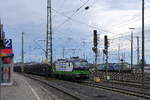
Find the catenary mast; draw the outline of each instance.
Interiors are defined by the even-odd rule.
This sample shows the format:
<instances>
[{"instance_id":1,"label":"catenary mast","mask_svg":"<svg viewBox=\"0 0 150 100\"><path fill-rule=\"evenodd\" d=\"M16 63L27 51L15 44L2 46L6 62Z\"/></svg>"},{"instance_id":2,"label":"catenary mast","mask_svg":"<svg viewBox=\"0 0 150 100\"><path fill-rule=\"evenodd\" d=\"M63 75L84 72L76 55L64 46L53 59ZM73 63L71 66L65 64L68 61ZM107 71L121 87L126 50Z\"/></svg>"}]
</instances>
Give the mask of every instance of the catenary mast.
<instances>
[{"instance_id":1,"label":"catenary mast","mask_svg":"<svg viewBox=\"0 0 150 100\"><path fill-rule=\"evenodd\" d=\"M46 42L46 59L48 62L49 63L52 65L53 60L52 56L53 58L52 45L52 22L51 13L52 15L51 10L51 0L47 0L47 29Z\"/></svg>"}]
</instances>

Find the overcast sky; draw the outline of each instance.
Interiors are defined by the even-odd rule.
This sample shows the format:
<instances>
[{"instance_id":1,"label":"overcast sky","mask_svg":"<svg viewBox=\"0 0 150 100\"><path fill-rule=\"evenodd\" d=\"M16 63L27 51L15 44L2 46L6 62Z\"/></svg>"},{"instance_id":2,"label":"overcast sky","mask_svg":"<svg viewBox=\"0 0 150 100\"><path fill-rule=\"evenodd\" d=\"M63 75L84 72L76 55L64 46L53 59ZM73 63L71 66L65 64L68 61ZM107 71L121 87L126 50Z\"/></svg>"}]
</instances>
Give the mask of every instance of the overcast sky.
<instances>
[{"instance_id":1,"label":"overcast sky","mask_svg":"<svg viewBox=\"0 0 150 100\"><path fill-rule=\"evenodd\" d=\"M134 50L136 50L136 36L139 35L141 39L141 0L89 0L87 3L87 0L52 0L52 18L53 22L54 49L54 55L55 59L62 57L62 48L65 48L66 57L69 57L73 55L79 55L83 57L85 54L89 60L93 57L93 53L91 49L92 47L92 43L93 35L92 30L96 29L100 35L100 42L99 44L100 52L102 52L103 44L103 37L106 33L110 40L110 49L109 47L110 55L110 61L117 61L117 56L116 58L118 46L119 44L121 49L120 53L121 57L126 58L126 61L130 61L129 56L130 58L130 32L129 27L133 27L136 28L134 32ZM0 15L6 34L6 38L13 38L13 44L15 55L15 60L20 62L21 50L21 32L25 32L25 57L26 61L30 61L34 59L36 61L44 59L44 54L42 50L38 49L39 47L35 44L34 39L45 49L44 42L37 41L45 39L46 35L46 6L47 0L12 0L14 1L6 0L1 0L0 7ZM150 47L149 37L150 15L150 0L145 0L145 16L146 50L146 60L150 63L149 59L150 51L149 47ZM67 18L67 17L71 17L71 20L68 20L66 23L62 24ZM89 6L89 10L85 10L85 6ZM69 49L77 49L75 53ZM136 58L136 51L134 53L134 58ZM136 64L136 59L134 60ZM71 15L74 14L74 16Z\"/></svg>"}]
</instances>

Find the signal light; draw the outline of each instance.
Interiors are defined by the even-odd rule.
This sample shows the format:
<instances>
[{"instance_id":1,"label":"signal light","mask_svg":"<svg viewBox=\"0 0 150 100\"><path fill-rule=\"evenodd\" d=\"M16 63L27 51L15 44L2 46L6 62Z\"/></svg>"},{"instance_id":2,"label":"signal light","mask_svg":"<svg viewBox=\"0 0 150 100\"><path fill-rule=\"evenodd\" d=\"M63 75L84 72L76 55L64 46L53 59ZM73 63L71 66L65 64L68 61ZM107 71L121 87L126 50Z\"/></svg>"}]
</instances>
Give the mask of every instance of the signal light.
<instances>
[{"instance_id":1,"label":"signal light","mask_svg":"<svg viewBox=\"0 0 150 100\"><path fill-rule=\"evenodd\" d=\"M94 53L97 53L97 48L93 47L92 49Z\"/></svg>"},{"instance_id":2,"label":"signal light","mask_svg":"<svg viewBox=\"0 0 150 100\"><path fill-rule=\"evenodd\" d=\"M104 37L104 45L105 49L108 49L108 39L106 34Z\"/></svg>"},{"instance_id":3,"label":"signal light","mask_svg":"<svg viewBox=\"0 0 150 100\"><path fill-rule=\"evenodd\" d=\"M97 40L97 30L95 30L93 31L94 35L94 47L96 47L98 45Z\"/></svg>"},{"instance_id":4,"label":"signal light","mask_svg":"<svg viewBox=\"0 0 150 100\"><path fill-rule=\"evenodd\" d=\"M105 49L103 49L103 52L106 56L108 53L109 52Z\"/></svg>"}]
</instances>

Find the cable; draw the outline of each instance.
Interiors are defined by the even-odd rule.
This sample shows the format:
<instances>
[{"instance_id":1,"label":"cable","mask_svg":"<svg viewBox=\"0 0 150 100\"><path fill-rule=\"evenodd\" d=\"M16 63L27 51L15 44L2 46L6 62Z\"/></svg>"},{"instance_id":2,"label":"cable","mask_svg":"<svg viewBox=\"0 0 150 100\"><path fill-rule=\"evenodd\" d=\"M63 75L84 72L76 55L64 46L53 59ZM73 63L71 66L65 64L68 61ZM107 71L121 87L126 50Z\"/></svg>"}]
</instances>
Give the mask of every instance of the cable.
<instances>
[{"instance_id":1,"label":"cable","mask_svg":"<svg viewBox=\"0 0 150 100\"><path fill-rule=\"evenodd\" d=\"M78 0L83 3L85 3L81 0Z\"/></svg>"},{"instance_id":2,"label":"cable","mask_svg":"<svg viewBox=\"0 0 150 100\"><path fill-rule=\"evenodd\" d=\"M74 21L74 22L80 23L80 24L83 24L85 25L92 28L95 28L104 31L104 32L108 32L109 31L103 30L91 25L73 19L71 17L69 17L53 9L57 13L64 16L64 17L67 17L70 20ZM117 37L116 39L119 38L123 37L122 35L121 37ZM121 34L117 34L117 35L121 35L122 33ZM109 33L112 33L112 32L109 32ZM128 36L128 35L127 36ZM115 38L114 39L115 39Z\"/></svg>"},{"instance_id":3,"label":"cable","mask_svg":"<svg viewBox=\"0 0 150 100\"><path fill-rule=\"evenodd\" d=\"M118 27L118 28L122 26L126 26L132 23L134 23L139 21L139 18L138 17L135 17L131 19L128 19L132 21L126 22L126 23L123 23L115 26L112 25L112 27ZM146 16L145 19L150 17L150 16ZM136 18L134 19L134 18ZM133 19L133 20L132 20Z\"/></svg>"},{"instance_id":4,"label":"cable","mask_svg":"<svg viewBox=\"0 0 150 100\"><path fill-rule=\"evenodd\" d=\"M140 17L140 13L138 12L139 13L132 15L135 17L130 18L130 19L125 21L125 23L120 23L116 25L115 24L111 26L114 26L112 27L122 26L124 24L128 23L130 21L134 21L135 19L138 20L136 19Z\"/></svg>"},{"instance_id":5,"label":"cable","mask_svg":"<svg viewBox=\"0 0 150 100\"><path fill-rule=\"evenodd\" d=\"M84 3L77 9L76 10L71 16L64 21L59 25L58 24L57 29L59 28L64 24L70 20L70 18L71 18L84 6L90 1L88 0Z\"/></svg>"},{"instance_id":6,"label":"cable","mask_svg":"<svg viewBox=\"0 0 150 100\"><path fill-rule=\"evenodd\" d=\"M107 33L112 33L114 32L110 32L96 27L83 22L78 21L74 19L71 18L73 17L69 17L58 11L54 9L51 10L53 10L57 13L67 18L67 20L71 20L77 23L83 24L89 27L98 29L99 30L103 31ZM56 31L58 29L57 27ZM81 6L80 8L82 8ZM79 8L78 7L78 9L79 9ZM133 19L133 18L132 17L132 19ZM131 19L130 18L130 20L131 20ZM129 23L128 22L128 24L129 24Z\"/></svg>"},{"instance_id":7,"label":"cable","mask_svg":"<svg viewBox=\"0 0 150 100\"><path fill-rule=\"evenodd\" d=\"M89 7L91 8L94 4L96 4L98 0L95 0Z\"/></svg>"},{"instance_id":8,"label":"cable","mask_svg":"<svg viewBox=\"0 0 150 100\"><path fill-rule=\"evenodd\" d=\"M108 33L114 33L103 29L101 29L99 28L88 24L83 22L81 22L72 18L67 16L62 13L61 13L53 8L52 9L52 10L61 15L77 23L82 24L91 28L94 28L102 31Z\"/></svg>"},{"instance_id":9,"label":"cable","mask_svg":"<svg viewBox=\"0 0 150 100\"><path fill-rule=\"evenodd\" d=\"M70 20L70 19L71 18L84 6L90 1L88 0L85 2L85 3L80 0L80 1L84 4L80 6L70 17L70 18L66 19L66 20L56 27L59 27L57 29ZM94 2L89 6L91 7L99 0L95 0L95 2Z\"/></svg>"}]
</instances>

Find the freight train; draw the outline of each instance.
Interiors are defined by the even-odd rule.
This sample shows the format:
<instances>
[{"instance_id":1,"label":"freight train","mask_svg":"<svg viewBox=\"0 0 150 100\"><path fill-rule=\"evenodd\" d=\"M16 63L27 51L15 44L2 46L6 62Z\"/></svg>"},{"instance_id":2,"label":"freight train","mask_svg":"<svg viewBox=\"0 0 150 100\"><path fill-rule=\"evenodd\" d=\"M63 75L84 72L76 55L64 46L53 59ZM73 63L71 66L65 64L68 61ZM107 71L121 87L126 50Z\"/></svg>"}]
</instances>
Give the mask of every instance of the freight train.
<instances>
[{"instance_id":1,"label":"freight train","mask_svg":"<svg viewBox=\"0 0 150 100\"><path fill-rule=\"evenodd\" d=\"M31 74L41 75L46 76L46 75L50 77L62 78L65 79L63 78L72 79L85 79L89 78L90 73L89 70L89 66L88 61L84 59L80 59L79 57L71 57L73 58L64 59L60 59L56 60L52 66L48 65L50 64L33 63L24 64L23 63L22 68L20 66L16 66L14 67L14 71L19 72L23 71L23 72Z\"/></svg>"}]
</instances>

